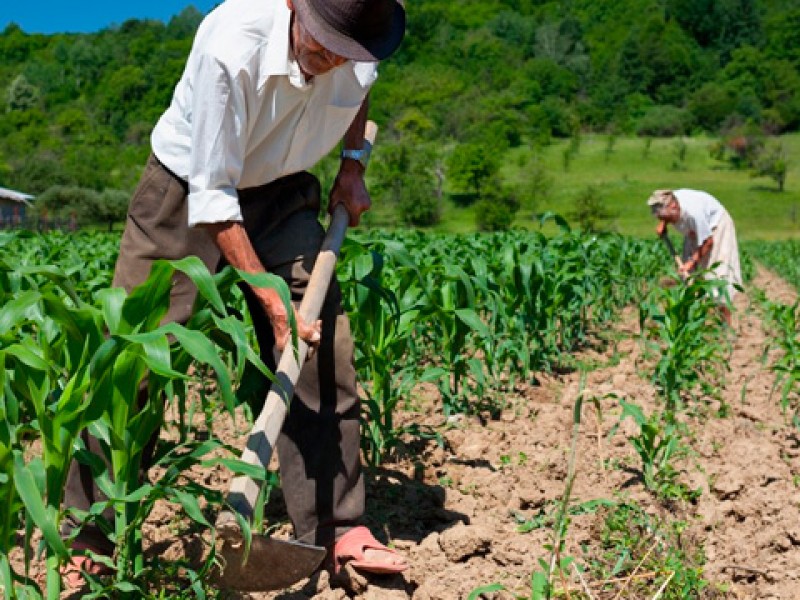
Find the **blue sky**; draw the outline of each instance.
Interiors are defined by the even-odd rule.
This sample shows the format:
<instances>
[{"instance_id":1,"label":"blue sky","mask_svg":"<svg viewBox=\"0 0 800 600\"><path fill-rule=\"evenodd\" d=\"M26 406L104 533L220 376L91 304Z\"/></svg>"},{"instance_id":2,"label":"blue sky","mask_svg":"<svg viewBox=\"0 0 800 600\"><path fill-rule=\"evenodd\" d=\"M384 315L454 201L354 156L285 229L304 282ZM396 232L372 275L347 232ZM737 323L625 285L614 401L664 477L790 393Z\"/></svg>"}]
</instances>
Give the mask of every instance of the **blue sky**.
<instances>
[{"instance_id":1,"label":"blue sky","mask_svg":"<svg viewBox=\"0 0 800 600\"><path fill-rule=\"evenodd\" d=\"M166 22L188 5L193 5L204 15L222 0L0 0L0 32L11 22L17 23L26 33L42 33L47 34L67 32L95 32L114 24L120 24L129 19L158 19Z\"/></svg>"}]
</instances>

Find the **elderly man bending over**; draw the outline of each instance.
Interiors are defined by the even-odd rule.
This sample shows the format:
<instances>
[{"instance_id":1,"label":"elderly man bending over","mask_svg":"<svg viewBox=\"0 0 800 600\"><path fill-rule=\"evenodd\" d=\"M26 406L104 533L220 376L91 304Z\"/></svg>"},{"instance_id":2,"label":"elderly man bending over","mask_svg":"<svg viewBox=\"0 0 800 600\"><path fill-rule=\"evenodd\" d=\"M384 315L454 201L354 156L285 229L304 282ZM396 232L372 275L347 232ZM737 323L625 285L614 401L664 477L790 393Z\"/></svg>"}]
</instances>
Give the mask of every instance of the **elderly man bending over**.
<instances>
[{"instance_id":1,"label":"elderly man bending over","mask_svg":"<svg viewBox=\"0 0 800 600\"><path fill-rule=\"evenodd\" d=\"M660 221L656 230L659 236L666 234L667 224L672 224L683 236L684 241L680 274L684 278L698 269L706 270L713 266L706 276L727 281L726 294L717 293L716 298L725 321L729 326L731 322L730 303L742 281L737 241L734 223L730 215L720 202L709 193L690 189L656 190L647 201L653 214Z\"/></svg>"}]
</instances>

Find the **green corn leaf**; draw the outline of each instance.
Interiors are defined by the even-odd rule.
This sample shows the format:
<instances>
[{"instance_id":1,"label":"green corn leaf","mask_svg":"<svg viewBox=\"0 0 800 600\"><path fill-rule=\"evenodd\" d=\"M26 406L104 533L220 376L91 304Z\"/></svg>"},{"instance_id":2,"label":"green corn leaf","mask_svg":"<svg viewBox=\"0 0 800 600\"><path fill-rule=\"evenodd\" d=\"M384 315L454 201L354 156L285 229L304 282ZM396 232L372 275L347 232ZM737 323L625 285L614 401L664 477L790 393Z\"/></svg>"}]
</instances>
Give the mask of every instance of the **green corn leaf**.
<instances>
[{"instance_id":1,"label":"green corn leaf","mask_svg":"<svg viewBox=\"0 0 800 600\"><path fill-rule=\"evenodd\" d=\"M623 411L620 417L621 420L628 416L632 417L636 423L640 426L647 423L647 419L639 406L635 404L627 402L624 400L620 399L620 403L623 407Z\"/></svg>"},{"instance_id":2,"label":"green corn leaf","mask_svg":"<svg viewBox=\"0 0 800 600\"><path fill-rule=\"evenodd\" d=\"M40 277L51 282L63 290L73 302L78 303L80 302L70 279L63 270L56 266L48 265L39 265L35 266L19 266L14 270L21 275Z\"/></svg>"},{"instance_id":3,"label":"green corn leaf","mask_svg":"<svg viewBox=\"0 0 800 600\"><path fill-rule=\"evenodd\" d=\"M130 333L136 331L150 331L156 328L166 313L169 306L170 294L174 269L167 261L159 260L152 263L150 275L146 281L132 290L123 304L119 326L119 333Z\"/></svg>"},{"instance_id":4,"label":"green corn leaf","mask_svg":"<svg viewBox=\"0 0 800 600\"><path fill-rule=\"evenodd\" d=\"M205 467L212 467L218 465L223 465L236 476L244 476L257 481L266 479L266 474L265 469L261 466L254 465L237 459L225 458L216 458L200 463Z\"/></svg>"},{"instance_id":5,"label":"green corn leaf","mask_svg":"<svg viewBox=\"0 0 800 600\"><path fill-rule=\"evenodd\" d=\"M258 353L255 352L247 337L247 333L242 326L241 321L233 317L219 318L214 316L214 321L218 328L228 334L234 342L240 355L245 357L251 363L264 375L273 382L276 381L275 375L264 363ZM242 373L244 369L244 365L242 365ZM240 371L239 376L243 375Z\"/></svg>"},{"instance_id":6,"label":"green corn leaf","mask_svg":"<svg viewBox=\"0 0 800 600\"><path fill-rule=\"evenodd\" d=\"M110 496L109 501L113 502L132 503L137 503L143 500L149 496L155 488L150 484L144 484L132 492L121 497L111 498Z\"/></svg>"},{"instance_id":7,"label":"green corn leaf","mask_svg":"<svg viewBox=\"0 0 800 600\"><path fill-rule=\"evenodd\" d=\"M250 273L237 269L237 272L242 279L252 287L257 288L269 288L277 291L287 311L289 318L289 323L292 333L292 337L296 342L297 328L295 314L291 300L291 294L287 284L282 278L271 273Z\"/></svg>"},{"instance_id":8,"label":"green corn leaf","mask_svg":"<svg viewBox=\"0 0 800 600\"><path fill-rule=\"evenodd\" d=\"M550 586L546 574L540 571L537 571L533 573L531 581L531 600L545 600L550 597L549 590Z\"/></svg>"},{"instance_id":9,"label":"green corn leaf","mask_svg":"<svg viewBox=\"0 0 800 600\"><path fill-rule=\"evenodd\" d=\"M180 489L173 488L169 491L181 505L184 509L189 517L196 522L210 528L211 524L207 520L203 514L196 497Z\"/></svg>"},{"instance_id":10,"label":"green corn leaf","mask_svg":"<svg viewBox=\"0 0 800 600\"><path fill-rule=\"evenodd\" d=\"M140 354L137 348L132 348L128 351L142 356L151 371L166 378L189 380L188 376L173 369L171 365L170 341L163 331L159 329L155 331L135 334L121 335L119 337L134 345L139 346L144 353Z\"/></svg>"},{"instance_id":11,"label":"green corn leaf","mask_svg":"<svg viewBox=\"0 0 800 600\"><path fill-rule=\"evenodd\" d=\"M144 591L138 586L130 582L125 581L121 582L115 582L111 588L126 594L137 594L138 597L144 597Z\"/></svg>"},{"instance_id":12,"label":"green corn leaf","mask_svg":"<svg viewBox=\"0 0 800 600\"><path fill-rule=\"evenodd\" d=\"M35 307L41 298L41 294L37 291L32 290L21 293L12 299L6 299L0 310L0 335L4 334L30 318L35 313Z\"/></svg>"},{"instance_id":13,"label":"green corn leaf","mask_svg":"<svg viewBox=\"0 0 800 600\"><path fill-rule=\"evenodd\" d=\"M476 312L472 309L466 308L456 309L455 312L456 316L465 324L473 330L486 337L490 337L491 333L485 323L480 318Z\"/></svg>"},{"instance_id":14,"label":"green corn leaf","mask_svg":"<svg viewBox=\"0 0 800 600\"><path fill-rule=\"evenodd\" d=\"M119 334L122 320L122 311L127 295L123 288L119 287L117 288L110 288L99 291L97 295L99 300L104 320L111 334L114 335Z\"/></svg>"},{"instance_id":15,"label":"green corn leaf","mask_svg":"<svg viewBox=\"0 0 800 600\"><path fill-rule=\"evenodd\" d=\"M187 352L197 360L211 366L216 372L220 391L229 411L233 411L234 398L231 381L226 367L217 353L215 345L200 332L189 330L175 323L170 323L160 328L166 333L173 335Z\"/></svg>"},{"instance_id":16,"label":"green corn leaf","mask_svg":"<svg viewBox=\"0 0 800 600\"><path fill-rule=\"evenodd\" d=\"M468 596L468 600L479 600L483 595L496 592L503 591L506 589L503 585L496 583L477 588L472 591Z\"/></svg>"},{"instance_id":17,"label":"green corn leaf","mask_svg":"<svg viewBox=\"0 0 800 600\"><path fill-rule=\"evenodd\" d=\"M21 452L14 450L14 478L17 491L33 521L40 530L48 546L62 559L66 559L68 552L59 534L56 517L57 512L54 508L51 512L43 502L40 488L37 484L29 464L25 463Z\"/></svg>"},{"instance_id":18,"label":"green corn leaf","mask_svg":"<svg viewBox=\"0 0 800 600\"><path fill-rule=\"evenodd\" d=\"M9 356L15 357L24 365L29 368L45 372L49 371L51 364L34 350L40 350L41 346L37 345L32 338L24 338L21 344L16 344L9 346L5 349L5 353Z\"/></svg>"},{"instance_id":19,"label":"green corn leaf","mask_svg":"<svg viewBox=\"0 0 800 600\"><path fill-rule=\"evenodd\" d=\"M198 291L214 308L219 314L226 314L226 309L218 290L213 277L204 263L197 256L189 256L182 259L169 262L175 269L182 272L189 277L198 289Z\"/></svg>"},{"instance_id":20,"label":"green corn leaf","mask_svg":"<svg viewBox=\"0 0 800 600\"><path fill-rule=\"evenodd\" d=\"M449 376L449 371L441 367L430 367L423 370L419 377L419 382L426 382L437 381L441 379Z\"/></svg>"}]
</instances>

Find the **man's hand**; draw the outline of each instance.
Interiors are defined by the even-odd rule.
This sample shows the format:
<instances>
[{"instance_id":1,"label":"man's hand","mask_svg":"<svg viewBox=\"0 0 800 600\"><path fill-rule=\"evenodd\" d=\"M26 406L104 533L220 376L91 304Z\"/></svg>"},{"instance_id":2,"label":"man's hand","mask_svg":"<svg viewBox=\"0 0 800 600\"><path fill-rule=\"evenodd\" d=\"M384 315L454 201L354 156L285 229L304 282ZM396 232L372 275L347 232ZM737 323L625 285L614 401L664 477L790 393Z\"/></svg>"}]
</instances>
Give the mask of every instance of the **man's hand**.
<instances>
[{"instance_id":1,"label":"man's hand","mask_svg":"<svg viewBox=\"0 0 800 600\"><path fill-rule=\"evenodd\" d=\"M666 232L667 225L666 221L663 220L659 220L659 222L656 228L656 232L659 237L664 235Z\"/></svg>"},{"instance_id":2,"label":"man's hand","mask_svg":"<svg viewBox=\"0 0 800 600\"><path fill-rule=\"evenodd\" d=\"M287 310L277 291L267 288L259 288L254 290L271 322L278 352L282 352L290 340L291 332ZM321 337L321 319L312 324L306 324L295 310L295 316L299 338L306 342L313 348L319 344Z\"/></svg>"},{"instance_id":3,"label":"man's hand","mask_svg":"<svg viewBox=\"0 0 800 600\"><path fill-rule=\"evenodd\" d=\"M343 159L330 193L328 210L331 214L338 204L343 204L347 210L350 217L349 226L357 226L360 221L361 215L371 207L371 200L363 178L364 168L358 161L351 159Z\"/></svg>"}]
</instances>

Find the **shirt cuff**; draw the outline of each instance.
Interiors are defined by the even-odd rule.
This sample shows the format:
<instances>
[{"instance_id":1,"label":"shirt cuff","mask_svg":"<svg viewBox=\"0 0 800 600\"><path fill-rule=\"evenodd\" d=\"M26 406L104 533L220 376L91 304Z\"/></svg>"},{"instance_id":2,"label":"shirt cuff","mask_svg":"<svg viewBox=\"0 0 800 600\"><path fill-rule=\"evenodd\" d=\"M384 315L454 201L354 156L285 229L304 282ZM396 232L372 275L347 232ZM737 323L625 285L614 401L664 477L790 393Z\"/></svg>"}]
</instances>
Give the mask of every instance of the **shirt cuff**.
<instances>
[{"instance_id":1,"label":"shirt cuff","mask_svg":"<svg viewBox=\"0 0 800 600\"><path fill-rule=\"evenodd\" d=\"M190 193L188 197L188 227L194 227L200 224L234 221L241 222L243 219L237 193L234 188L215 190L205 190Z\"/></svg>"}]
</instances>

